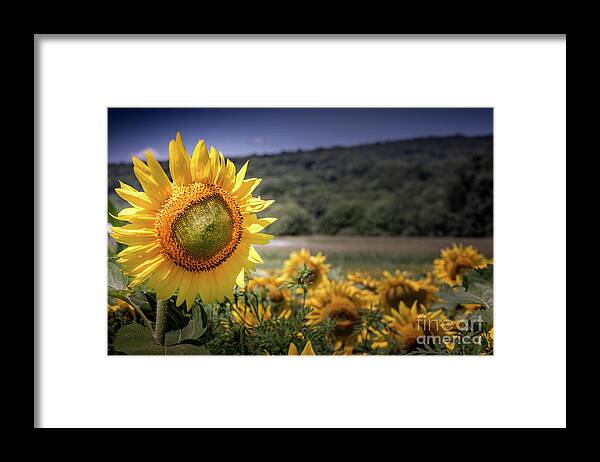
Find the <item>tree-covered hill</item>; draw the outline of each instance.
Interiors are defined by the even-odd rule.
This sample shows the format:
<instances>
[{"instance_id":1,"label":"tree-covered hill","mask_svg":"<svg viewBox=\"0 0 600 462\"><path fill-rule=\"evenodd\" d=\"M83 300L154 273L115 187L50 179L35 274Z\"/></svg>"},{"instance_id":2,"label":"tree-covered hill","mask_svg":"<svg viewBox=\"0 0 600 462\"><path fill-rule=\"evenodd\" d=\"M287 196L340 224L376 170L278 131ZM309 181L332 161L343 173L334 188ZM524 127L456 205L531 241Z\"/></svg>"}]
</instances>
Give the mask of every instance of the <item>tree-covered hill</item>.
<instances>
[{"instance_id":1,"label":"tree-covered hill","mask_svg":"<svg viewBox=\"0 0 600 462\"><path fill-rule=\"evenodd\" d=\"M279 221L268 229L275 234L332 234L442 236L491 236L493 231L493 140L491 136L475 137L455 136L384 142L373 144L282 153L275 155L256 155L232 159L238 168L250 159L249 176L264 178L256 193L263 197L275 199L277 203L268 209L266 215L278 217ZM111 200L119 207L124 204L113 194L119 179L139 189L139 184L133 175L131 163L123 164L109 164L109 191Z\"/></svg>"}]
</instances>

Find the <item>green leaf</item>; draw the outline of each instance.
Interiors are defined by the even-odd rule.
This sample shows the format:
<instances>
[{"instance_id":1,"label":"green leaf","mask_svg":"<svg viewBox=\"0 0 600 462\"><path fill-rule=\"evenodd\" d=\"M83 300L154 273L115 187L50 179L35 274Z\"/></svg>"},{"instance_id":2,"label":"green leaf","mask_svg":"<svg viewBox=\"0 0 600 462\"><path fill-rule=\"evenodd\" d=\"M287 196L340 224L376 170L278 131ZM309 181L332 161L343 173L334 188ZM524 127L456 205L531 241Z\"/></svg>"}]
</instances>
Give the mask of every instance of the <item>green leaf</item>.
<instances>
[{"instance_id":1,"label":"green leaf","mask_svg":"<svg viewBox=\"0 0 600 462\"><path fill-rule=\"evenodd\" d=\"M483 301L481 304L486 310L493 310L493 265L488 265L486 268L470 270L463 275L463 283L465 288L468 293L479 298Z\"/></svg>"},{"instance_id":2,"label":"green leaf","mask_svg":"<svg viewBox=\"0 0 600 462\"><path fill-rule=\"evenodd\" d=\"M181 344L170 346L162 346L157 344L146 329L139 324L135 323L120 327L114 340L113 345L116 354L137 355L206 355L208 353L205 347L188 344Z\"/></svg>"},{"instance_id":3,"label":"green leaf","mask_svg":"<svg viewBox=\"0 0 600 462\"><path fill-rule=\"evenodd\" d=\"M446 285L442 285L437 293L438 301L431 308L436 309L455 310L459 305L470 304L482 304L481 298L475 295L465 291L463 287L461 287L454 289Z\"/></svg>"},{"instance_id":4,"label":"green leaf","mask_svg":"<svg viewBox=\"0 0 600 462\"><path fill-rule=\"evenodd\" d=\"M167 309L167 331L165 335L165 344L168 346L176 345L197 340L206 332L208 324L206 312L198 303L194 303L188 316L182 314L180 310L170 302Z\"/></svg>"},{"instance_id":5,"label":"green leaf","mask_svg":"<svg viewBox=\"0 0 600 462\"><path fill-rule=\"evenodd\" d=\"M481 305L486 310L493 310L493 265L488 265L488 267L481 269L470 270L463 275L464 286L453 288L445 284L441 286L437 294L439 301L432 307L436 309L440 308L448 310L452 310L456 309L458 305L473 304Z\"/></svg>"},{"instance_id":6,"label":"green leaf","mask_svg":"<svg viewBox=\"0 0 600 462\"><path fill-rule=\"evenodd\" d=\"M488 264L485 268L477 269L473 269L468 271L463 274L463 284L468 291L472 285L478 285L491 286L493 283L493 264Z\"/></svg>"},{"instance_id":7,"label":"green leaf","mask_svg":"<svg viewBox=\"0 0 600 462\"><path fill-rule=\"evenodd\" d=\"M128 296L129 300L142 311L148 315L155 316L156 308L156 299L154 295L150 293L144 291L136 287Z\"/></svg>"},{"instance_id":8,"label":"green leaf","mask_svg":"<svg viewBox=\"0 0 600 462\"><path fill-rule=\"evenodd\" d=\"M121 291L127 289L127 278L122 272L121 267L115 262L109 259L108 264L108 286L109 290L117 291Z\"/></svg>"}]
</instances>

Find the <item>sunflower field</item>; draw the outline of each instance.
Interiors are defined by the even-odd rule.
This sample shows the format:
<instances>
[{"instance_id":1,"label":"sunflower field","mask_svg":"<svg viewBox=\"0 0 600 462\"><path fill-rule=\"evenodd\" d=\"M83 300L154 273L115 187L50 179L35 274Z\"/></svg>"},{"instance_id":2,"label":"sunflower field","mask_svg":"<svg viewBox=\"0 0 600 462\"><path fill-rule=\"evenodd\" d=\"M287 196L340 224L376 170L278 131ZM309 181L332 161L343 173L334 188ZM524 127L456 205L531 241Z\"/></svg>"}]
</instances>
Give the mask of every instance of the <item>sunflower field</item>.
<instances>
[{"instance_id":1,"label":"sunflower field","mask_svg":"<svg viewBox=\"0 0 600 462\"><path fill-rule=\"evenodd\" d=\"M169 176L151 153L147 153L146 162L133 158L133 170L142 191L122 182L115 191L130 206L118 211L109 203L108 278L108 355L489 355L493 353L493 263L474 247L457 244L443 249L432 264L433 271L419 272L393 268L381 273L352 271L344 273L328 264L326 255L301 249L291 252L281 267L260 269L264 262L256 247L268 245L273 237L264 230L277 219L260 215L275 201L252 195L262 180L246 177L248 163L239 169L214 148L208 149L201 139L190 157L178 133L169 144Z\"/></svg>"}]
</instances>

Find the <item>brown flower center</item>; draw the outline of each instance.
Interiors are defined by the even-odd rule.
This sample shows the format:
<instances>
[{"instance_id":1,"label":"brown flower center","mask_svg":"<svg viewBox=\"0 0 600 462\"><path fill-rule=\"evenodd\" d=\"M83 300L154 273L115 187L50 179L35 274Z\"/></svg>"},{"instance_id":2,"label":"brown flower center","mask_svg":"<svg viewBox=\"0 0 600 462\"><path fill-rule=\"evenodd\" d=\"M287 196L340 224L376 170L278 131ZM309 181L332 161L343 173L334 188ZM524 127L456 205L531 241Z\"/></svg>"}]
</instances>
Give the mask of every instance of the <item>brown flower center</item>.
<instances>
[{"instance_id":1,"label":"brown flower center","mask_svg":"<svg viewBox=\"0 0 600 462\"><path fill-rule=\"evenodd\" d=\"M229 258L235 251L241 239L243 218L239 207L231 195L218 186L196 183L175 188L172 196L162 207L157 215L155 227L163 253L175 264L189 271L197 272L213 270Z\"/></svg>"}]
</instances>

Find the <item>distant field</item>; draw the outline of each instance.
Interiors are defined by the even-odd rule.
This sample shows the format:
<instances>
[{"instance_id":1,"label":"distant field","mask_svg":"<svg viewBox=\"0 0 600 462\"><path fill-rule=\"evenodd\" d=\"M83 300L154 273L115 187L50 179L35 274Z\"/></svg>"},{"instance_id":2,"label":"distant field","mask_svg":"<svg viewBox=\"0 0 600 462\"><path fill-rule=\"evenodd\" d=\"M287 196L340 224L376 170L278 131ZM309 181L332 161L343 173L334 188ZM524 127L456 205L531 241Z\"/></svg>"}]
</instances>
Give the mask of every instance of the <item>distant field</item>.
<instances>
[{"instance_id":1,"label":"distant field","mask_svg":"<svg viewBox=\"0 0 600 462\"><path fill-rule=\"evenodd\" d=\"M327 260L333 267L341 272L361 270L374 274L387 270L401 269L417 273L428 271L432 269L432 261L438 256L441 249L455 243L474 246L487 257L493 258L493 238L427 237L415 237L393 236L388 237L372 236L282 236L274 239L269 246L259 246L258 249L265 261L264 268L272 269L280 267L290 252L304 247L314 253L321 251L327 256Z\"/></svg>"}]
</instances>

